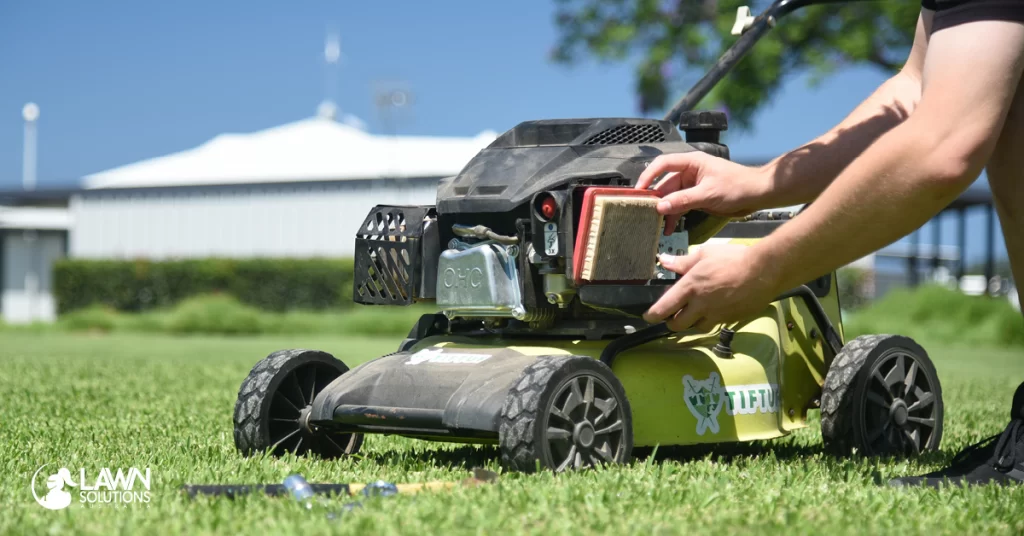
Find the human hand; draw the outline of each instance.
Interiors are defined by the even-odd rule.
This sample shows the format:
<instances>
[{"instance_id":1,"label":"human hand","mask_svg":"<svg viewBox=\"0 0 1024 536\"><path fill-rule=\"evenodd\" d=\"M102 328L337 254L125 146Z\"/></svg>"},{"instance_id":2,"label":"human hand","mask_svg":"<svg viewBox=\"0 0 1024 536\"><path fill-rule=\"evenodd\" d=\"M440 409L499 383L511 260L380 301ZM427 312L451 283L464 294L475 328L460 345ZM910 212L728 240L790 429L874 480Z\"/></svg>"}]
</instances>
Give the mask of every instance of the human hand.
<instances>
[{"instance_id":1,"label":"human hand","mask_svg":"<svg viewBox=\"0 0 1024 536\"><path fill-rule=\"evenodd\" d=\"M764 309L779 292L776 288L775 280L754 249L746 245L706 245L691 254L683 256L661 255L659 259L664 267L680 275L679 280L644 314L644 320L650 323L665 322L672 331L679 331L694 328L708 332L717 324L739 320L750 317Z\"/></svg>"},{"instance_id":2,"label":"human hand","mask_svg":"<svg viewBox=\"0 0 1024 536\"><path fill-rule=\"evenodd\" d=\"M636 189L648 189L659 176L666 176L653 187L663 198L658 205L659 213L666 216L666 233L673 229L681 215L691 210L701 210L717 216L735 217L749 214L763 207L763 201L770 188L770 179L758 169L745 166L702 152L695 152L662 155L655 158L639 177Z\"/></svg>"}]
</instances>

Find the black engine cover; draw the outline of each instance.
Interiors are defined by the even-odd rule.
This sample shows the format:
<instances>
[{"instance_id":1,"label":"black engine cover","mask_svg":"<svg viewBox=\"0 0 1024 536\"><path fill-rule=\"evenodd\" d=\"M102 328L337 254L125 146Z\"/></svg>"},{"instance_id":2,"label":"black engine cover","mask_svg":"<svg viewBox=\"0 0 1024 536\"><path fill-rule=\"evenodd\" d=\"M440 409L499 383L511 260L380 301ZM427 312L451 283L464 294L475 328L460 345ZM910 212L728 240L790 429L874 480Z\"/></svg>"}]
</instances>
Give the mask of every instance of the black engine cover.
<instances>
[{"instance_id":1,"label":"black engine cover","mask_svg":"<svg viewBox=\"0 0 1024 536\"><path fill-rule=\"evenodd\" d=\"M724 145L702 143L697 146L686 143L675 128L667 121L649 119L599 118L530 121L522 123L502 135L475 156L456 177L443 181L439 186L436 205L439 213L447 215L462 213L507 213L528 202L534 194L580 180L624 179L627 185L633 184L651 160L662 153L681 153L700 150L727 158L729 153Z\"/></svg>"}]
</instances>

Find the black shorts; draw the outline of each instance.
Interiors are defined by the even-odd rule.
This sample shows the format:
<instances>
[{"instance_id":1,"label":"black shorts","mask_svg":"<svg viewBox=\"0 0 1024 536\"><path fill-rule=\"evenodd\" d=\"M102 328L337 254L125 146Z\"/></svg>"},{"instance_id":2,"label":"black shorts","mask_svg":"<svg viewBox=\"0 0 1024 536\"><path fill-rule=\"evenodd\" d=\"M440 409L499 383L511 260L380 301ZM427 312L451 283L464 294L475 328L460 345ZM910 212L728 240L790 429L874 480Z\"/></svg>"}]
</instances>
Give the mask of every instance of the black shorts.
<instances>
[{"instance_id":1,"label":"black shorts","mask_svg":"<svg viewBox=\"0 0 1024 536\"><path fill-rule=\"evenodd\" d=\"M932 32L945 28L965 23L986 20L998 20L1019 22L1024 23L1024 0L922 0L922 7L935 12Z\"/></svg>"}]
</instances>

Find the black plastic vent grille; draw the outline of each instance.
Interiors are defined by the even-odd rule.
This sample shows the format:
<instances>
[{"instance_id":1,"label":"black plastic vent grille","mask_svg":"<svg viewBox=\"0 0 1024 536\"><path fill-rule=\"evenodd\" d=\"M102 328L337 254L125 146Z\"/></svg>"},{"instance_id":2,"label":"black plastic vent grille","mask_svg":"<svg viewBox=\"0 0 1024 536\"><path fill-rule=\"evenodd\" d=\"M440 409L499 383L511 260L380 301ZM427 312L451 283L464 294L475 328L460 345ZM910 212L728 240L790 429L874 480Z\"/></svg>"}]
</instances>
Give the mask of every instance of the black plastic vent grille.
<instances>
[{"instance_id":1,"label":"black plastic vent grille","mask_svg":"<svg viewBox=\"0 0 1024 536\"><path fill-rule=\"evenodd\" d=\"M410 207L378 206L372 209L357 233L355 248L355 275L353 299L356 303L383 305L407 305L413 302L420 283L421 245L425 217L432 207Z\"/></svg>"},{"instance_id":2,"label":"black plastic vent grille","mask_svg":"<svg viewBox=\"0 0 1024 536\"><path fill-rule=\"evenodd\" d=\"M634 124L622 125L607 129L593 136L585 141L583 145L610 145L666 142L666 135L660 124L647 124Z\"/></svg>"}]
</instances>

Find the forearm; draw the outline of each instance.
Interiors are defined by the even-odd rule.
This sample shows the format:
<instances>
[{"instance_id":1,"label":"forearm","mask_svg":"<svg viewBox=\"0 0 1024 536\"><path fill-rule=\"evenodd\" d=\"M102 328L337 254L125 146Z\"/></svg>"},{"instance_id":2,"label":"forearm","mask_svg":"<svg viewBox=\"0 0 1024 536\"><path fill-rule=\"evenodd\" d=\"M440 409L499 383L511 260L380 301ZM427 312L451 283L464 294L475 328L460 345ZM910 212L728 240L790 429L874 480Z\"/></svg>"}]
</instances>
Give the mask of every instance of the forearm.
<instances>
[{"instance_id":1,"label":"forearm","mask_svg":"<svg viewBox=\"0 0 1024 536\"><path fill-rule=\"evenodd\" d=\"M974 151L969 159L948 158L952 152L939 134L919 122L908 121L889 132L844 170L828 189L800 215L754 246L767 275L780 292L804 283L877 250L920 227L959 195L979 174L984 162L984 148Z\"/></svg>"},{"instance_id":2,"label":"forearm","mask_svg":"<svg viewBox=\"0 0 1024 536\"><path fill-rule=\"evenodd\" d=\"M779 291L804 283L877 250L916 229L948 205L974 181L989 160L1024 71L1024 26L1000 21L983 21L948 28L932 37L923 69L927 83L912 116L881 137L842 171L833 183L802 213L752 248L752 262L767 272L764 277Z\"/></svg>"},{"instance_id":3,"label":"forearm","mask_svg":"<svg viewBox=\"0 0 1024 536\"><path fill-rule=\"evenodd\" d=\"M916 107L921 91L921 85L918 76L905 72L900 72L888 80L834 128L818 138L769 162L758 170L764 175L767 189L762 201L763 209L807 203L815 199L853 160L859 156L877 139L904 121Z\"/></svg>"}]
</instances>

